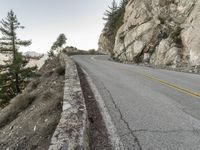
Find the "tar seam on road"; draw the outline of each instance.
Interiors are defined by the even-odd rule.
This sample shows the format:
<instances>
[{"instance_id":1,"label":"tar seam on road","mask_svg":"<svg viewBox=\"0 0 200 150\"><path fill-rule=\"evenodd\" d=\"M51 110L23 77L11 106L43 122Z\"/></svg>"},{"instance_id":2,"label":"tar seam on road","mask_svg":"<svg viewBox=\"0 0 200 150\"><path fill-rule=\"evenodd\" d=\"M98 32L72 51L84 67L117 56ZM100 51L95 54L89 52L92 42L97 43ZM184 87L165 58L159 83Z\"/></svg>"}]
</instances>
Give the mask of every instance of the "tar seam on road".
<instances>
[{"instance_id":1,"label":"tar seam on road","mask_svg":"<svg viewBox=\"0 0 200 150\"><path fill-rule=\"evenodd\" d=\"M104 87L107 91L111 99L113 104L114 104L115 107L118 111L120 115L120 118L124 123L127 127L127 128L134 139L136 144L137 144L137 145L139 149L140 150L142 150L142 147L138 139L133 133L133 132L128 123L123 117L121 110L119 108L115 102L112 96L110 91L104 86Z\"/></svg>"},{"instance_id":2,"label":"tar seam on road","mask_svg":"<svg viewBox=\"0 0 200 150\"><path fill-rule=\"evenodd\" d=\"M124 118L121 111L115 102L110 91L105 87L102 81L100 81L104 88L108 93L110 97L112 102L114 105L115 109L119 112L120 116L120 118L124 123L127 127L128 131L129 129L129 134L131 134L131 135L134 139L134 140L137 145L139 149L140 150L142 150L142 147L138 139L133 133L133 132L128 123ZM90 58L95 61L96 60L94 56L92 57Z\"/></svg>"},{"instance_id":3,"label":"tar seam on road","mask_svg":"<svg viewBox=\"0 0 200 150\"><path fill-rule=\"evenodd\" d=\"M200 134L200 130L199 129L187 130L182 129L176 130L154 130L142 129L138 129L140 130L135 130L131 131L134 133L139 132L143 132L158 133L164 133L162 134L174 133L189 132L194 132Z\"/></svg>"}]
</instances>

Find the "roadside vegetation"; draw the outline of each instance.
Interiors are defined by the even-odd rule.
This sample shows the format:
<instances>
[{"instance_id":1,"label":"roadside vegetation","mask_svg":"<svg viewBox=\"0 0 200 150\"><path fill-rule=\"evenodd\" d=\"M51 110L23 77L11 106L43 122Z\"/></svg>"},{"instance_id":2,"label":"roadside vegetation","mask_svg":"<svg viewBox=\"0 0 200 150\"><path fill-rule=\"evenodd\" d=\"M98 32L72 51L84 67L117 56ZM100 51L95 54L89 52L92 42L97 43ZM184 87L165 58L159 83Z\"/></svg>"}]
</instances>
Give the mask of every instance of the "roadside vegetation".
<instances>
[{"instance_id":1,"label":"roadside vegetation","mask_svg":"<svg viewBox=\"0 0 200 150\"><path fill-rule=\"evenodd\" d=\"M5 149L32 150L32 149L43 150L48 149L51 139L56 127L60 120L60 116L62 111L63 91L64 83L64 77L65 69L61 66L60 61L57 56L52 59L47 60L40 70L36 72L36 76L32 80L27 86L23 92L12 99L9 104L0 111L0 149Z\"/></svg>"},{"instance_id":2,"label":"roadside vegetation","mask_svg":"<svg viewBox=\"0 0 200 150\"><path fill-rule=\"evenodd\" d=\"M51 138L59 121L62 110L63 92L65 68L62 61L59 57L60 52L63 50L63 46L66 42L66 38L64 34L60 34L56 41L53 44L50 50L51 54L42 67L38 71L37 67L27 67L30 58L23 55L19 52L20 46L29 46L32 42L29 40L20 40L17 36L17 31L20 29L25 29L20 24L15 14L11 9L6 18L1 21L0 30L2 37L0 37L0 53L9 56L9 59L2 64L0 64L0 149L37 149L39 150L48 149L51 141Z\"/></svg>"},{"instance_id":3,"label":"roadside vegetation","mask_svg":"<svg viewBox=\"0 0 200 150\"><path fill-rule=\"evenodd\" d=\"M51 47L51 48L48 53L49 58L52 58L56 56L62 51L63 51L64 48L63 47L66 43L67 38L66 38L65 34L60 34L57 39L53 44Z\"/></svg>"},{"instance_id":4,"label":"roadside vegetation","mask_svg":"<svg viewBox=\"0 0 200 150\"><path fill-rule=\"evenodd\" d=\"M0 53L7 54L10 56L9 60L5 61L4 60L4 65L0 64L0 106L7 104L11 99L23 91L27 84L33 76L37 68L38 67L25 67L29 61L30 60L26 58L18 51L21 46L28 46L32 43L31 42L30 40L21 40L17 37L17 33L18 29L24 29L24 26L21 26L19 21L18 21L17 17L12 10L8 12L7 17L0 22L0 31L2 35L2 37L0 37Z\"/></svg>"},{"instance_id":5,"label":"roadside vegetation","mask_svg":"<svg viewBox=\"0 0 200 150\"><path fill-rule=\"evenodd\" d=\"M115 0L113 0L110 6L107 7L109 8L105 11L104 16L103 18L106 22L104 30L105 35L103 36L106 36L110 41L112 48L112 49L114 48L115 38L118 30L123 24L123 20L125 11L125 7L128 2L128 0L121 0L120 4L118 5ZM112 53L111 54L112 56Z\"/></svg>"}]
</instances>

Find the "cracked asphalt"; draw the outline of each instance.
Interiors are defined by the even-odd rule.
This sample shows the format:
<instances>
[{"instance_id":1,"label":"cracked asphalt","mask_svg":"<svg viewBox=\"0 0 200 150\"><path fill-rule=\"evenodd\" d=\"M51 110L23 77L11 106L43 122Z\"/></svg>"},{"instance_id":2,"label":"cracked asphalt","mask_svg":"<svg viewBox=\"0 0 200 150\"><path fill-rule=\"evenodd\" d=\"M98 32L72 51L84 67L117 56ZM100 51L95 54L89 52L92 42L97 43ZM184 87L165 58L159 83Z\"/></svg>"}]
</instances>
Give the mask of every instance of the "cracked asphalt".
<instances>
[{"instance_id":1,"label":"cracked asphalt","mask_svg":"<svg viewBox=\"0 0 200 150\"><path fill-rule=\"evenodd\" d=\"M124 145L124 149L131 150L200 150L200 95L200 75L191 74L151 68L134 65L122 64L109 61L107 56L73 56L73 58L89 75L92 79L102 97L111 117L112 120L116 128L121 141Z\"/></svg>"}]
</instances>

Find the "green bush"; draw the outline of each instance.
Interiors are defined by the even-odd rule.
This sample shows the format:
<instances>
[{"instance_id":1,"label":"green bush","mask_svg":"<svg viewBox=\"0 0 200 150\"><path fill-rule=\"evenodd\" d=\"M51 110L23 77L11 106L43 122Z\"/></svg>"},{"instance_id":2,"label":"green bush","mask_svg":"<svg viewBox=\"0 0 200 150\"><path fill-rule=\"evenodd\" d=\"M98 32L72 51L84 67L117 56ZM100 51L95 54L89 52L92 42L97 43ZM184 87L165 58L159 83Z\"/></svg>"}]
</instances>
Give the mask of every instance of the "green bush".
<instances>
[{"instance_id":1,"label":"green bush","mask_svg":"<svg viewBox=\"0 0 200 150\"><path fill-rule=\"evenodd\" d=\"M87 52L89 52L89 54L95 54L96 53L95 49L91 49Z\"/></svg>"},{"instance_id":2,"label":"green bush","mask_svg":"<svg viewBox=\"0 0 200 150\"><path fill-rule=\"evenodd\" d=\"M105 36L106 36L110 39L112 47L114 48L115 39L117 32L122 25L123 25L123 20L125 11L125 7L128 2L128 0L122 0L119 5L118 7L115 1L116 0L113 0L112 4L113 5L109 6L109 10L105 10L107 11L103 14L106 16L102 19L106 20L105 30L106 30Z\"/></svg>"}]
</instances>

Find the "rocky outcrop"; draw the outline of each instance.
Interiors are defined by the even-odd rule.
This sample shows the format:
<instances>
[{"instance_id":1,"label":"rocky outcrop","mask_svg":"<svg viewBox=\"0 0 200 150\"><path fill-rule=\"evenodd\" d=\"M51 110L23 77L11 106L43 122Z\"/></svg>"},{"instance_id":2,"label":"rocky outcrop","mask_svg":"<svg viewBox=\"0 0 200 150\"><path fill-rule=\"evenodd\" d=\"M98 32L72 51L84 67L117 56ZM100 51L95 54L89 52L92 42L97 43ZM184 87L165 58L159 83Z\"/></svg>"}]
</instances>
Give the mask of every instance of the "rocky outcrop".
<instances>
[{"instance_id":1,"label":"rocky outcrop","mask_svg":"<svg viewBox=\"0 0 200 150\"><path fill-rule=\"evenodd\" d=\"M107 27L105 27L102 32L99 39L98 44L98 52L105 53L105 54L110 52L111 53L112 52L114 47L114 43L113 42L107 34L108 30L107 32Z\"/></svg>"},{"instance_id":2,"label":"rocky outcrop","mask_svg":"<svg viewBox=\"0 0 200 150\"><path fill-rule=\"evenodd\" d=\"M198 0L134 0L130 0L126 7L124 18L124 23L119 29L116 37L113 51L114 53L114 57L120 61L139 62L143 62L145 61L157 66L171 66L175 67L186 66L196 66L200 65L200 40L199 36L200 30L200 1Z\"/></svg>"}]
</instances>

